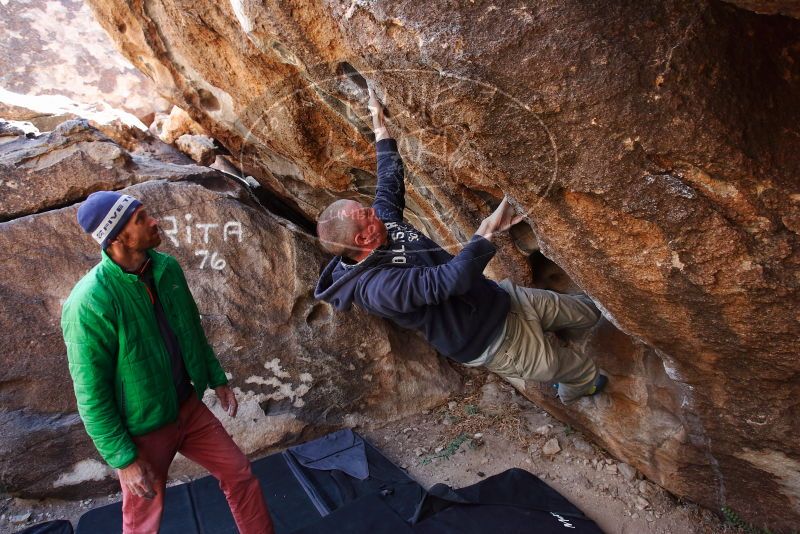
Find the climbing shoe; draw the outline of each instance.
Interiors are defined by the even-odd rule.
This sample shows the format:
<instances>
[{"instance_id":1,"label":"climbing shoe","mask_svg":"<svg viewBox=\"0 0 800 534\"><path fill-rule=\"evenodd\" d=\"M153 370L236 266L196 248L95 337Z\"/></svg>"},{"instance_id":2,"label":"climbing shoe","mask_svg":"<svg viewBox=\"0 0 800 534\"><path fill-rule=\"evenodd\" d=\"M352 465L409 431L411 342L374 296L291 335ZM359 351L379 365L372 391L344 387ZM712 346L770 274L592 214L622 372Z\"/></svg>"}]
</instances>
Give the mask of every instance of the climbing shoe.
<instances>
[{"instance_id":1,"label":"climbing shoe","mask_svg":"<svg viewBox=\"0 0 800 534\"><path fill-rule=\"evenodd\" d=\"M598 374L589 390L581 396L592 396L597 394L603 391L605 387L608 382L608 378L602 374ZM559 383L553 383L552 387L557 396L559 389ZM577 399L572 398L572 400L566 403L570 403Z\"/></svg>"},{"instance_id":2,"label":"climbing shoe","mask_svg":"<svg viewBox=\"0 0 800 534\"><path fill-rule=\"evenodd\" d=\"M590 396L595 395L601 392L607 384L608 380L606 376L602 374L598 374L591 388L585 394L585 396Z\"/></svg>"}]
</instances>

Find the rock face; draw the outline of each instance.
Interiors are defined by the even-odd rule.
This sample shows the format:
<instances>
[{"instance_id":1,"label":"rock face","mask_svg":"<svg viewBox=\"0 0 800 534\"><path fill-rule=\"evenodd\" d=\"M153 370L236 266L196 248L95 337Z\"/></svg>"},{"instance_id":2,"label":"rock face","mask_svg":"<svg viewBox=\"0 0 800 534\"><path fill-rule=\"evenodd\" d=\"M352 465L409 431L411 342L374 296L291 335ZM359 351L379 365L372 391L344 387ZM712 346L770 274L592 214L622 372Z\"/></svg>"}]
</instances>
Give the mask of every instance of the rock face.
<instances>
[{"instance_id":1,"label":"rock face","mask_svg":"<svg viewBox=\"0 0 800 534\"><path fill-rule=\"evenodd\" d=\"M796 18L800 18L800 4L795 0L725 0L744 9L747 9L759 13L772 15L777 14L788 16Z\"/></svg>"},{"instance_id":2,"label":"rock face","mask_svg":"<svg viewBox=\"0 0 800 534\"><path fill-rule=\"evenodd\" d=\"M179 107L174 106L168 115L164 114L156 115L154 122L150 126L151 130L163 141L171 144L184 135L206 135L205 131L201 126L191 119L189 115Z\"/></svg>"},{"instance_id":3,"label":"rock face","mask_svg":"<svg viewBox=\"0 0 800 534\"><path fill-rule=\"evenodd\" d=\"M160 166L159 174L138 176L134 181L149 180L124 190L140 199L160 219L165 241L160 249L176 256L183 267L203 318L205 329L240 398L240 414L233 421L223 415L212 394L205 398L247 454L261 453L341 426L382 422L438 404L461 386L456 374L422 340L360 313L340 315L313 299L313 284L326 259L318 250L312 237L293 225L268 213L244 185L220 173L196 166L165 165L153 160L150 167ZM115 479L96 454L78 418L60 328L61 305L78 279L99 260L99 248L76 224L77 204L0 222L0 261L3 265L3 278L0 282L0 368L0 491L31 497L46 496L83 497L115 488ZM93 183L115 188L126 183L102 178L96 159L111 167L112 177L138 172L144 164L124 155L125 151L91 130L80 128L50 140L58 145L38 156L39 161L69 159L58 155L64 146L81 145L85 154L53 176L62 176L51 185L64 191L47 198L74 199L63 192L84 196ZM33 190L45 188L33 170L26 177ZM90 154L107 154L115 150L116 157L92 158ZM176 474L187 467L179 462Z\"/></svg>"},{"instance_id":4,"label":"rock face","mask_svg":"<svg viewBox=\"0 0 800 534\"><path fill-rule=\"evenodd\" d=\"M6 220L72 203L99 189L118 189L140 182L156 179L175 180L216 174L210 169L193 165L180 165L130 153L83 120L71 120L60 124L53 132L32 138L21 136L10 142L0 144L0 221ZM170 148L160 143L168 154ZM178 157L171 153L170 159Z\"/></svg>"},{"instance_id":5,"label":"rock face","mask_svg":"<svg viewBox=\"0 0 800 534\"><path fill-rule=\"evenodd\" d=\"M783 530L800 522L798 411L798 263L800 140L800 20L758 15L721 2L668 1L656 3L547 1L525 6L511 2L455 4L444 2L218 2L169 0L136 5L113 0L89 0L96 15L126 56L233 155L240 167L309 216L314 216L334 197L368 198L372 191L370 134L364 106L364 80L369 79L387 105L409 169L409 218L450 246L468 237L480 217L505 192L527 213L542 251L603 307L605 316L631 338L605 326L596 334L606 348L588 346L616 375L605 408L572 415L610 449L673 492L717 509L726 505L750 521ZM634 420L655 411L664 415L650 422Z\"/></svg>"},{"instance_id":6,"label":"rock face","mask_svg":"<svg viewBox=\"0 0 800 534\"><path fill-rule=\"evenodd\" d=\"M0 50L0 65L3 71L2 87L17 93L36 95L65 95L77 101L102 107L101 102L124 109L140 117L151 113L159 100L150 81L135 69L114 49L113 44L94 19L87 4L79 0L28 0L24 2L0 2L0 35L4 36Z\"/></svg>"},{"instance_id":7,"label":"rock face","mask_svg":"<svg viewBox=\"0 0 800 534\"><path fill-rule=\"evenodd\" d=\"M175 145L180 151L190 156L193 160L202 165L211 165L216 160L216 148L212 139L207 136L201 135L196 135L184 134L177 139Z\"/></svg>"}]
</instances>

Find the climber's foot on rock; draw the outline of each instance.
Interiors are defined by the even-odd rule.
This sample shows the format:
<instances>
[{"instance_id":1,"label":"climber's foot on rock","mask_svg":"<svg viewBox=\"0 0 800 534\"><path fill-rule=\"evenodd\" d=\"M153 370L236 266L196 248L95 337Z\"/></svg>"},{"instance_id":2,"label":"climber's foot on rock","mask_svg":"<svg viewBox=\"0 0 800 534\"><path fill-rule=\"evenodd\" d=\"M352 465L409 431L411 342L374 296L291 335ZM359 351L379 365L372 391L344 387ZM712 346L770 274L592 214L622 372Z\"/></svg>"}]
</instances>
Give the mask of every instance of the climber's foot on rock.
<instances>
[{"instance_id":1,"label":"climber's foot on rock","mask_svg":"<svg viewBox=\"0 0 800 534\"><path fill-rule=\"evenodd\" d=\"M597 394L603 391L608 382L608 378L602 374L598 374L591 388L585 394L585 396L592 396Z\"/></svg>"}]
</instances>

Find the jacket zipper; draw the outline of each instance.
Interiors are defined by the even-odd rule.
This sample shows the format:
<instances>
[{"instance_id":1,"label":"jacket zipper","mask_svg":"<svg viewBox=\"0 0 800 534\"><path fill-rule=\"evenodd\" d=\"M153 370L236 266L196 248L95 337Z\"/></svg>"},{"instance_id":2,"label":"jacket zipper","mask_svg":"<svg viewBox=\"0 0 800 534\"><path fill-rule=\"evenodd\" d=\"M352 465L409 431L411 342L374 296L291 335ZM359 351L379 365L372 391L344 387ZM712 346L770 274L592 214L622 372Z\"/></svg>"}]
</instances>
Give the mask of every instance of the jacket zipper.
<instances>
[{"instance_id":1,"label":"jacket zipper","mask_svg":"<svg viewBox=\"0 0 800 534\"><path fill-rule=\"evenodd\" d=\"M123 423L126 424L127 422L126 397L125 399L125 384L121 380L121 408Z\"/></svg>"}]
</instances>

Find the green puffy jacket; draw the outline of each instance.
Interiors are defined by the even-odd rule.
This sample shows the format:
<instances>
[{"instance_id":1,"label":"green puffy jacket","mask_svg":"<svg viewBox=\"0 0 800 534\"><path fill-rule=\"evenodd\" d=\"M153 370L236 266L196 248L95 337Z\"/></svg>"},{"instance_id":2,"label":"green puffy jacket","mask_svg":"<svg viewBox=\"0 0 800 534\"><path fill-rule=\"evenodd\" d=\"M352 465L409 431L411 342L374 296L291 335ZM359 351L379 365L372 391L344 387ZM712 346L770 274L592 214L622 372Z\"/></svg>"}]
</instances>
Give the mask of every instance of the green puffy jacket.
<instances>
[{"instance_id":1,"label":"green puffy jacket","mask_svg":"<svg viewBox=\"0 0 800 534\"><path fill-rule=\"evenodd\" d=\"M144 284L136 275L126 273L103 252L102 260L77 283L63 307L61 323L79 412L88 433L102 457L114 468L123 468L135 460L137 452L131 437L148 433L176 420L178 415L177 395L172 380L170 359L158 327L153 307ZM227 379L204 334L197 308L181 268L173 257L150 250L152 266L157 293L170 324L178 340L188 374L199 397L208 388L227 384Z\"/></svg>"}]
</instances>

